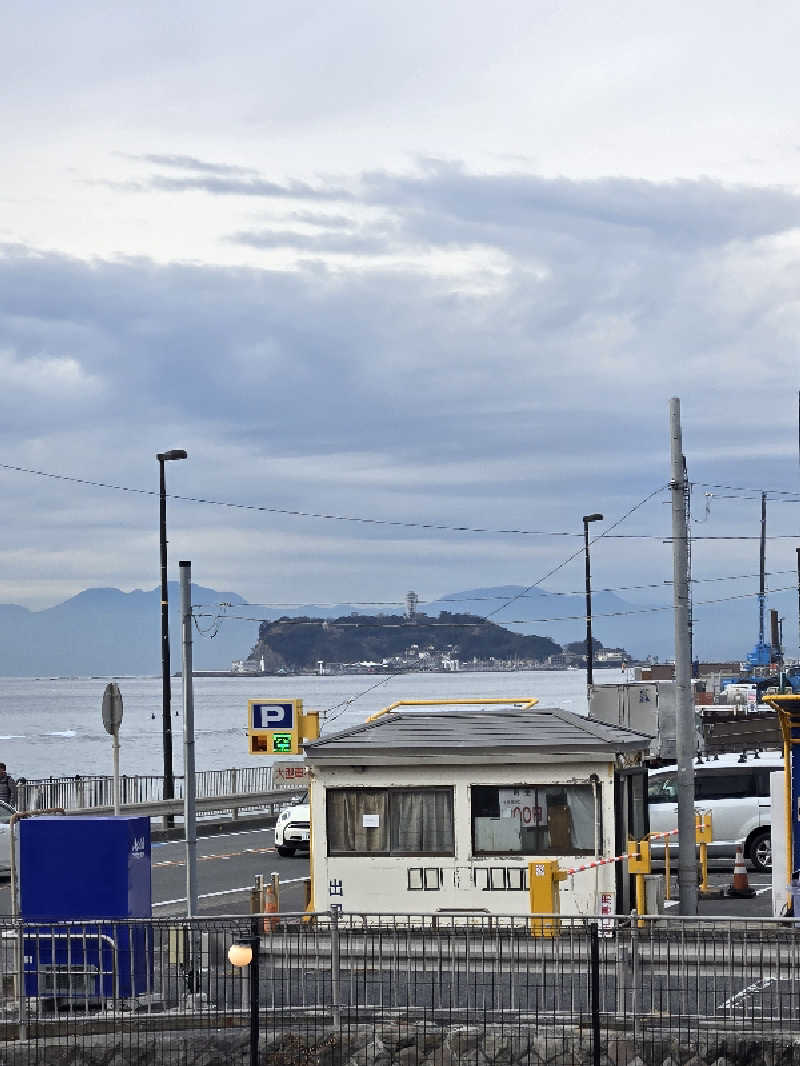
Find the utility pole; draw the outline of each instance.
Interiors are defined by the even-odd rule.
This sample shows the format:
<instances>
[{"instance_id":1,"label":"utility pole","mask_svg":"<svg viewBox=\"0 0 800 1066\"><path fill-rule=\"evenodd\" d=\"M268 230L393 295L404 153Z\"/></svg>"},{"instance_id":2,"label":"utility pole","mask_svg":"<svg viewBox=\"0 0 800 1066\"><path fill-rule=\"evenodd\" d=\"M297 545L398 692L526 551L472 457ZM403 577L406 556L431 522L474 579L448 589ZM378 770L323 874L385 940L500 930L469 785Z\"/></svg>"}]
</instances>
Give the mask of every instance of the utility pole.
<instances>
[{"instance_id":1,"label":"utility pole","mask_svg":"<svg viewBox=\"0 0 800 1066\"><path fill-rule=\"evenodd\" d=\"M589 538L589 523L603 520L603 515L599 513L582 516L584 539L585 571L586 623L586 669L587 691L587 704L591 713L591 703L593 684L593 645L591 607L591 576Z\"/></svg>"},{"instance_id":2,"label":"utility pole","mask_svg":"<svg viewBox=\"0 0 800 1066\"><path fill-rule=\"evenodd\" d=\"M766 556L766 492L761 492L761 499L760 557L759 610L759 645L762 649L765 641L765 578Z\"/></svg>"},{"instance_id":3,"label":"utility pole","mask_svg":"<svg viewBox=\"0 0 800 1066\"><path fill-rule=\"evenodd\" d=\"M196 833L194 709L193 698L191 586L191 562L179 561L181 595L183 698L184 721L184 820L186 863L187 917L192 918L197 916Z\"/></svg>"},{"instance_id":4,"label":"utility pole","mask_svg":"<svg viewBox=\"0 0 800 1066\"><path fill-rule=\"evenodd\" d=\"M680 416L680 400L674 396L670 401L670 485L672 504L672 526L675 656L676 730L678 770L679 892L679 912L681 916L697 914L698 885L695 835L695 795L694 762L696 744L694 714L691 683L691 653L689 625L688 526L686 515L686 495L688 487L685 460L683 455Z\"/></svg>"}]
</instances>

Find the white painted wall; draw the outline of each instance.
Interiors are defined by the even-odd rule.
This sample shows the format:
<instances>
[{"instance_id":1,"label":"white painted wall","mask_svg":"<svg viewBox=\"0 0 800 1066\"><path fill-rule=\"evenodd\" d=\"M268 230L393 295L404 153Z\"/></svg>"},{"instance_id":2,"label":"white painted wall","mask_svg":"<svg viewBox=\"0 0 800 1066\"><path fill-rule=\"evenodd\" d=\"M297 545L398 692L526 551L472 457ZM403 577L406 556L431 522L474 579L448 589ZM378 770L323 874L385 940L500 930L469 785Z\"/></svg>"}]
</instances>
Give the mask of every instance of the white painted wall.
<instances>
[{"instance_id":1,"label":"white painted wall","mask_svg":"<svg viewBox=\"0 0 800 1066\"><path fill-rule=\"evenodd\" d=\"M527 786L550 784L586 784L594 772L600 780L603 839L600 846L600 856L613 856L614 840L613 762L552 760L548 762L490 766L414 765L329 768L314 766L311 799L312 841L312 871L315 910L324 910L340 904L344 911L418 913L454 909L482 909L495 914L530 914L527 868L534 856L511 855L473 858L471 840L470 785ZM325 809L327 788L444 786L454 786L455 856L408 857L328 856ZM613 864L581 873L560 883L560 912L566 915L592 915L600 913L600 893L610 893L613 914L615 874ZM409 868L425 871L422 876L435 890L409 890ZM561 870L588 863L593 856L559 856ZM521 887L515 891L500 886L508 879Z\"/></svg>"}]
</instances>

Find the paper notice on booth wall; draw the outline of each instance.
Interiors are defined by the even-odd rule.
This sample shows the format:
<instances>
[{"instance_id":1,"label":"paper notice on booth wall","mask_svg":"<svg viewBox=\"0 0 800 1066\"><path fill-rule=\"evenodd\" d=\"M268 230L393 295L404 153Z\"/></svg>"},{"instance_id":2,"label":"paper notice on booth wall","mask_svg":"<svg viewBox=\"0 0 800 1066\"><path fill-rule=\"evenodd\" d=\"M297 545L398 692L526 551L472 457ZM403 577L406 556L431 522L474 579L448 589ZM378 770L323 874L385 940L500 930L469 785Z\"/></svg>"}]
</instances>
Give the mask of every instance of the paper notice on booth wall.
<instances>
[{"instance_id":1,"label":"paper notice on booth wall","mask_svg":"<svg viewBox=\"0 0 800 1066\"><path fill-rule=\"evenodd\" d=\"M362 817L362 822L363 828L380 828L380 815L376 814L364 814Z\"/></svg>"}]
</instances>

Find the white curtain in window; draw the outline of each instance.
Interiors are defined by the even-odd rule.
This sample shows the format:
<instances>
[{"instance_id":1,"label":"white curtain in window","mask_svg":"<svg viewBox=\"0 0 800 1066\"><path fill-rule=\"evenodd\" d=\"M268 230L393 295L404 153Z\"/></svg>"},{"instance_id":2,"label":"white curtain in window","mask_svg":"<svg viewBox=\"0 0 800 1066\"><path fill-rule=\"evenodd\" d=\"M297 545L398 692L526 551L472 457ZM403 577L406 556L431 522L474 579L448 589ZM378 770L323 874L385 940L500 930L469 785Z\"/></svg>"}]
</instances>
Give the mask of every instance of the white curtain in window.
<instances>
[{"instance_id":1,"label":"white curtain in window","mask_svg":"<svg viewBox=\"0 0 800 1066\"><path fill-rule=\"evenodd\" d=\"M333 854L352 853L386 853L388 849L387 794L381 790L353 789L335 789L327 791L327 825L329 852ZM379 825L366 827L363 821L366 814L372 822L376 816Z\"/></svg>"},{"instance_id":2,"label":"white curtain in window","mask_svg":"<svg viewBox=\"0 0 800 1066\"><path fill-rule=\"evenodd\" d=\"M418 854L449 854L453 852L453 805L452 790L393 791L390 798L391 821L391 852Z\"/></svg>"}]
</instances>

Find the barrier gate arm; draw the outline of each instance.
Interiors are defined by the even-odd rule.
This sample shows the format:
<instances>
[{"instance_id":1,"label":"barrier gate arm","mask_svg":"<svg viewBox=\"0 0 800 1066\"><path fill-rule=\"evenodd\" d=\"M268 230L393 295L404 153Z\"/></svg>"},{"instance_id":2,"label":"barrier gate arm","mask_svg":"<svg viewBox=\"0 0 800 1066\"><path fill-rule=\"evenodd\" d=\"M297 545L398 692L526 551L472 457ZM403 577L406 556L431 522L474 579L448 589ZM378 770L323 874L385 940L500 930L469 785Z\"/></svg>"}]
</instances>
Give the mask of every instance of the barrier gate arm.
<instances>
[{"instance_id":1,"label":"barrier gate arm","mask_svg":"<svg viewBox=\"0 0 800 1066\"><path fill-rule=\"evenodd\" d=\"M636 909L641 927L645 924L642 917L646 912L646 905L644 877L652 871L651 844L654 840L666 839L679 833L677 829L652 833L640 841L628 840L627 851L615 856L594 860L561 871L557 860L541 861L529 864L529 881L531 897L532 913L538 912L542 905L555 901L553 913L557 913L555 906L558 902L558 881L570 878L570 888L574 890L574 875L586 871L623 861L628 861L629 873L635 876ZM697 812L695 822L696 843L700 846L701 877L700 892L708 889L707 849L712 837L712 821L710 812ZM667 885L669 884L669 847L664 850L666 857ZM554 935L553 932L540 932L533 935ZM538 890L534 894L534 884Z\"/></svg>"}]
</instances>

